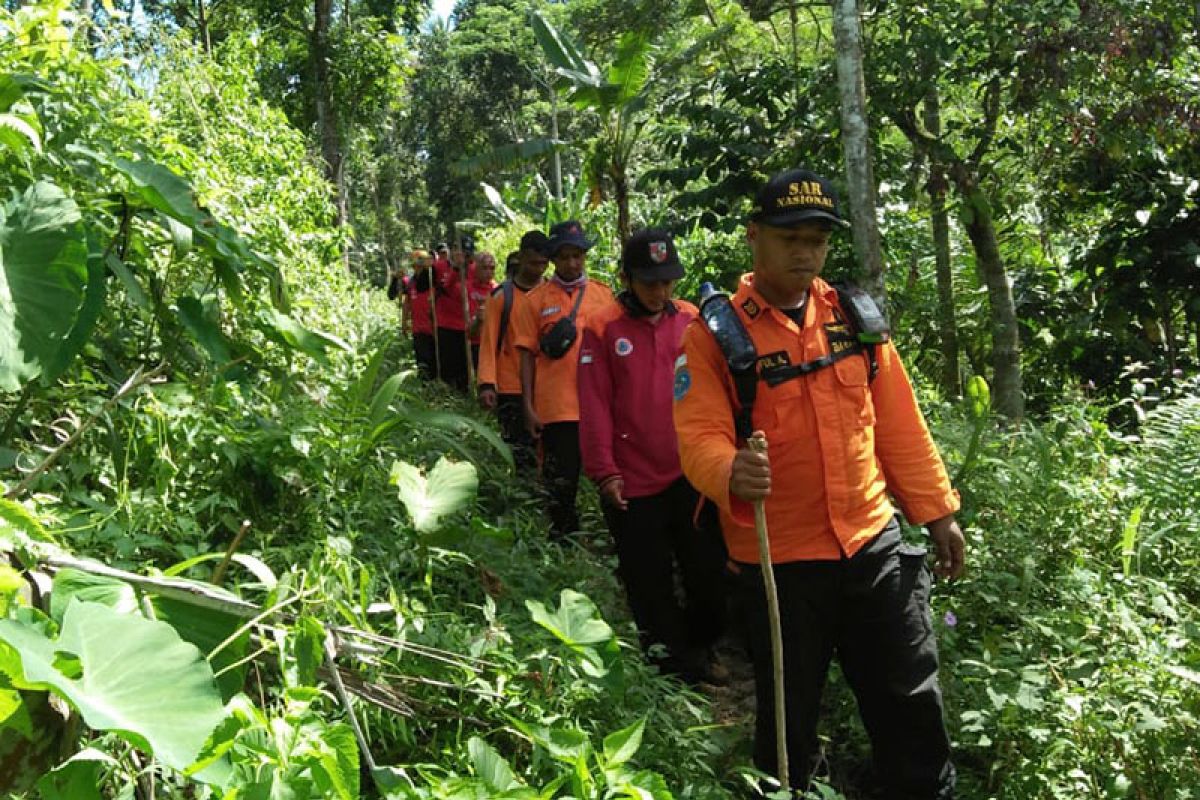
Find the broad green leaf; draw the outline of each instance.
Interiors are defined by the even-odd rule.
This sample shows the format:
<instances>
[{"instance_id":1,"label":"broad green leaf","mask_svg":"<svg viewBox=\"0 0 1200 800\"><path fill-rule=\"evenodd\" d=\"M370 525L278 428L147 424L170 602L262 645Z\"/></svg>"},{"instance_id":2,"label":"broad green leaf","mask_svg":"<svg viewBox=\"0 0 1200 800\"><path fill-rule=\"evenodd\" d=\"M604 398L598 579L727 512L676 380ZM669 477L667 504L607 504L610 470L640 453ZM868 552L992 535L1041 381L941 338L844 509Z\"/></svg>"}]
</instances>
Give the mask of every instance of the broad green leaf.
<instances>
[{"instance_id":1,"label":"broad green leaf","mask_svg":"<svg viewBox=\"0 0 1200 800\"><path fill-rule=\"evenodd\" d=\"M0 391L16 391L26 382L41 375L44 368L54 362L78 316L88 278L86 239L78 207L59 187L46 180L33 185L19 198L0 211Z\"/></svg>"},{"instance_id":2,"label":"broad green leaf","mask_svg":"<svg viewBox=\"0 0 1200 800\"><path fill-rule=\"evenodd\" d=\"M193 249L193 228L189 225L180 222L173 217L163 214L160 217L160 222L171 236L176 257L185 255Z\"/></svg>"},{"instance_id":3,"label":"broad green leaf","mask_svg":"<svg viewBox=\"0 0 1200 800\"><path fill-rule=\"evenodd\" d=\"M61 569L54 577L50 609L51 617L61 624L72 599L102 604L122 614L136 613L138 609L137 597L132 587L128 584L114 578L94 575L74 569Z\"/></svg>"},{"instance_id":4,"label":"broad green leaf","mask_svg":"<svg viewBox=\"0 0 1200 800\"><path fill-rule=\"evenodd\" d=\"M366 406L368 398L374 389L379 372L386 357L388 348L380 347L371 356L361 375L351 385L349 391L349 399L353 407L360 408Z\"/></svg>"},{"instance_id":5,"label":"broad green leaf","mask_svg":"<svg viewBox=\"0 0 1200 800\"><path fill-rule=\"evenodd\" d=\"M616 767L629 761L636 753L640 747L645 726L645 718L641 718L631 725L607 736L603 742L603 751L607 768Z\"/></svg>"},{"instance_id":6,"label":"broad green leaf","mask_svg":"<svg viewBox=\"0 0 1200 800\"><path fill-rule=\"evenodd\" d=\"M538 10L530 14L530 23L536 38L551 66L557 69L574 71L582 74L597 73L596 67L584 58L576 45L565 35L559 32Z\"/></svg>"},{"instance_id":7,"label":"broad green leaf","mask_svg":"<svg viewBox=\"0 0 1200 800\"><path fill-rule=\"evenodd\" d=\"M170 625L184 641L194 645L207 657L218 646L235 634L244 623L244 619L228 613L186 602L161 596L152 596L150 601L157 619ZM250 642L250 631L245 631L208 661L214 673L222 699L227 701L242 690L248 663L236 666L247 654ZM213 587L205 585L207 591L213 591Z\"/></svg>"},{"instance_id":8,"label":"broad green leaf","mask_svg":"<svg viewBox=\"0 0 1200 800\"><path fill-rule=\"evenodd\" d=\"M67 336L53 357L45 364L42 377L43 381L52 381L64 372L89 341L103 311L107 296L106 272L103 264L101 251L91 239L87 261L87 282L83 302L80 307L74 323Z\"/></svg>"},{"instance_id":9,"label":"broad green leaf","mask_svg":"<svg viewBox=\"0 0 1200 800\"><path fill-rule=\"evenodd\" d=\"M6 523L14 528L39 541L52 541L53 537L49 534L38 520L23 505L11 500L0 498L0 522Z\"/></svg>"},{"instance_id":10,"label":"broad green leaf","mask_svg":"<svg viewBox=\"0 0 1200 800\"><path fill-rule=\"evenodd\" d=\"M118 767L116 760L104 752L91 748L86 748L42 777L36 785L42 800L99 800L103 797L99 787L102 767Z\"/></svg>"},{"instance_id":11,"label":"broad green leaf","mask_svg":"<svg viewBox=\"0 0 1200 800\"><path fill-rule=\"evenodd\" d=\"M220 365L228 363L231 359L231 343L225 335L216 320L207 314L200 300L190 296L179 297L176 304L180 319L184 326L197 342L213 361Z\"/></svg>"},{"instance_id":12,"label":"broad green leaf","mask_svg":"<svg viewBox=\"0 0 1200 800\"><path fill-rule=\"evenodd\" d=\"M478 487L478 477L474 465L468 462L452 462L442 457L426 477L418 467L403 461L394 462L391 471L391 482L397 486L399 497L412 519L414 527L419 533L430 533L436 530L442 518L466 507L474 500Z\"/></svg>"},{"instance_id":13,"label":"broad green leaf","mask_svg":"<svg viewBox=\"0 0 1200 800\"><path fill-rule=\"evenodd\" d=\"M595 606L587 596L571 589L563 589L560 595L560 607L552 612L548 611L545 605L535 600L526 600L525 604L531 615L533 621L549 631L567 645L573 648L603 643L612 639L614 634L611 628L601 617Z\"/></svg>"},{"instance_id":14,"label":"broad green leaf","mask_svg":"<svg viewBox=\"0 0 1200 800\"><path fill-rule=\"evenodd\" d=\"M42 145L40 133L32 122L16 114L0 113L0 143L14 151L20 153L30 148L34 151L40 153L42 149Z\"/></svg>"},{"instance_id":15,"label":"broad green leaf","mask_svg":"<svg viewBox=\"0 0 1200 800\"><path fill-rule=\"evenodd\" d=\"M0 112L8 112L14 104L28 93L33 92L45 93L52 88L49 83L32 75L18 74L0 74Z\"/></svg>"},{"instance_id":16,"label":"broad green leaf","mask_svg":"<svg viewBox=\"0 0 1200 800\"><path fill-rule=\"evenodd\" d=\"M640 94L648 79L650 70L650 52L651 42L649 34L643 31L629 31L622 35L618 43L613 62L608 71L607 82L616 89L611 106L619 107L628 103Z\"/></svg>"},{"instance_id":17,"label":"broad green leaf","mask_svg":"<svg viewBox=\"0 0 1200 800\"><path fill-rule=\"evenodd\" d=\"M474 772L489 788L499 792L503 792L521 786L508 763L494 748L478 737L472 737L468 742L468 748Z\"/></svg>"},{"instance_id":18,"label":"broad green leaf","mask_svg":"<svg viewBox=\"0 0 1200 800\"><path fill-rule=\"evenodd\" d=\"M310 330L289 316L273 309L265 309L261 313L262 330L274 341L307 354L322 364L327 364L326 351L329 347L333 346L348 352L352 350L349 345L337 337L321 332Z\"/></svg>"},{"instance_id":19,"label":"broad green leaf","mask_svg":"<svg viewBox=\"0 0 1200 800\"><path fill-rule=\"evenodd\" d=\"M395 397L404 379L404 375L398 374L390 377L379 389L375 394L372 400L368 415L368 420L372 430L386 421L390 413L391 404Z\"/></svg>"},{"instance_id":20,"label":"broad green leaf","mask_svg":"<svg viewBox=\"0 0 1200 800\"><path fill-rule=\"evenodd\" d=\"M325 728L321 735L322 750L319 759L320 769L315 771L316 785L322 797L336 797L342 800L359 800L359 754L356 740L352 730L347 724L337 723Z\"/></svg>"},{"instance_id":21,"label":"broad green leaf","mask_svg":"<svg viewBox=\"0 0 1200 800\"><path fill-rule=\"evenodd\" d=\"M289 684L293 686L304 686L313 687L317 685L317 673L324 660L325 630L319 621L310 616L305 616L300 618L289 632L289 636L294 667L288 670Z\"/></svg>"},{"instance_id":22,"label":"broad green leaf","mask_svg":"<svg viewBox=\"0 0 1200 800\"><path fill-rule=\"evenodd\" d=\"M210 733L224 714L210 666L194 646L183 641L170 625L133 615L123 615L105 606L76 600L68 607L58 639L52 641L34 626L13 620L0 620L0 638L19 653L24 680L59 693L78 709L85 723L95 730L115 732L169 766L181 770L195 760Z\"/></svg>"},{"instance_id":23,"label":"broad green leaf","mask_svg":"<svg viewBox=\"0 0 1200 800\"><path fill-rule=\"evenodd\" d=\"M148 160L133 161L120 157L110 159L108 163L129 178L136 190L138 196L150 207L193 227L210 220L207 214L198 208L191 185L183 178L166 167Z\"/></svg>"},{"instance_id":24,"label":"broad green leaf","mask_svg":"<svg viewBox=\"0 0 1200 800\"><path fill-rule=\"evenodd\" d=\"M152 307L148 296L135 275L114 253L110 253L105 260L109 269L120 281L124 288L129 299L139 308L145 311L150 311Z\"/></svg>"}]
</instances>

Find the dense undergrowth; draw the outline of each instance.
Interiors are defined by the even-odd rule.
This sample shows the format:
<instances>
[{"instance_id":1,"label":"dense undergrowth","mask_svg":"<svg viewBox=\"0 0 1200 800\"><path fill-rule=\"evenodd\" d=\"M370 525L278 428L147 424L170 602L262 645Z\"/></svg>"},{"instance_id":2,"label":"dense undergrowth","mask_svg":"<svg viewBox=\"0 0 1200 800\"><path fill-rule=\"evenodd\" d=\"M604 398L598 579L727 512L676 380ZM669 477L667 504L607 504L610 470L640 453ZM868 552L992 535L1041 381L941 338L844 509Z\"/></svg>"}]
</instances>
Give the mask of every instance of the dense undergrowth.
<instances>
[{"instance_id":1,"label":"dense undergrowth","mask_svg":"<svg viewBox=\"0 0 1200 800\"><path fill-rule=\"evenodd\" d=\"M153 55L153 90L136 87L57 37L58 20L41 5L0 19L29 38L26 47L0 50L0 97L29 130L0 139L0 170L13 194L2 224L26 218L47 196L30 190L49 181L77 207L57 228L82 237L65 274L76 276L77 312L16 389L2 394L0 544L12 566L0 566L0 785L15 797L729 797L745 793L748 727L717 721L709 701L642 663L591 496L585 535L564 546L550 545L530 477L517 475L484 414L412 375L392 307L342 269L325 186L309 163L302 137L260 99L249 77L254 48L233 36L210 62L170 48ZM1101 422L1109 412L1072 399L1039 421L1002 429L985 411L923 398L963 497L970 574L935 590L932 620L942 644L947 705L965 798L1191 798L1200 786L1200 543L1200 401L1196 388L1141 409L1138 436L1119 435ZM868 752L848 693L835 681L825 730L834 786L861 797ZM157 580L153 585L64 567L66 553ZM162 594L162 579L174 576L206 588L207 607ZM441 459L473 468L437 483ZM154 378L117 397L123 383L150 370ZM398 488L401 473L429 480Z\"/></svg>"}]
</instances>

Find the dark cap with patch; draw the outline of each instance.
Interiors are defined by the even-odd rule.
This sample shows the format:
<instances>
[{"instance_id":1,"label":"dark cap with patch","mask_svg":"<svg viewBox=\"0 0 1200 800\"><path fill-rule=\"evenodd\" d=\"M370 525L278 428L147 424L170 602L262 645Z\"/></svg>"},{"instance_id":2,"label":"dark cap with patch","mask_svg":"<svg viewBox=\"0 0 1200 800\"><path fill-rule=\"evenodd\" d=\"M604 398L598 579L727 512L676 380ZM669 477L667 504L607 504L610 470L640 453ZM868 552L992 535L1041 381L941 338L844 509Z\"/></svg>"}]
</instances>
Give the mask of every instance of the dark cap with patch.
<instances>
[{"instance_id":1,"label":"dark cap with patch","mask_svg":"<svg viewBox=\"0 0 1200 800\"><path fill-rule=\"evenodd\" d=\"M639 231L633 234L626 243L622 252L622 269L633 278L645 282L681 279L684 275L684 267L680 261L671 235L666 230L650 228Z\"/></svg>"},{"instance_id":2,"label":"dark cap with patch","mask_svg":"<svg viewBox=\"0 0 1200 800\"><path fill-rule=\"evenodd\" d=\"M547 254L549 239L542 231L534 229L526 232L521 238L519 246L519 250L528 250L536 252L543 255Z\"/></svg>"},{"instance_id":3,"label":"dark cap with patch","mask_svg":"<svg viewBox=\"0 0 1200 800\"><path fill-rule=\"evenodd\" d=\"M556 224L550 228L549 245L547 251L547 255L553 258L563 246L575 246L582 250L587 251L593 246L593 242L586 237L582 226L578 221L568 220Z\"/></svg>"},{"instance_id":4,"label":"dark cap with patch","mask_svg":"<svg viewBox=\"0 0 1200 800\"><path fill-rule=\"evenodd\" d=\"M840 217L837 196L829 180L811 171L802 168L789 170L773 176L757 193L751 221L775 227L793 227L806 222L817 222L835 226L848 227L848 223Z\"/></svg>"}]
</instances>

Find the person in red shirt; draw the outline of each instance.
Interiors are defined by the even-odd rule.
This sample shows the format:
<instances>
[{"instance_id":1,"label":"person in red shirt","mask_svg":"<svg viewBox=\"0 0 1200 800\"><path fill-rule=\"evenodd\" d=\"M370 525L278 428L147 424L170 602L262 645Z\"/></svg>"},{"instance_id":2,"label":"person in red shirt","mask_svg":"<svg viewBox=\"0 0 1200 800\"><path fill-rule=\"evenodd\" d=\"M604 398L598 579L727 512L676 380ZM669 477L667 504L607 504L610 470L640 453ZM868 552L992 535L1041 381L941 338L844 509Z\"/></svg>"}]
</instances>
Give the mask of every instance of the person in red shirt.
<instances>
[{"instance_id":1,"label":"person in red shirt","mask_svg":"<svg viewBox=\"0 0 1200 800\"><path fill-rule=\"evenodd\" d=\"M474 369L478 373L480 351L481 335L484 319L485 304L497 287L494 278L496 264L494 256L485 250L477 255L475 268L468 284L468 294L470 321L468 325L468 334L472 349L472 361Z\"/></svg>"},{"instance_id":2,"label":"person in red shirt","mask_svg":"<svg viewBox=\"0 0 1200 800\"><path fill-rule=\"evenodd\" d=\"M430 292L432 280L432 257L425 250L415 250L411 257L414 272L407 284L406 295L406 303L412 331L414 354L420 376L428 381L436 376L435 333L431 313Z\"/></svg>"},{"instance_id":3,"label":"person in red shirt","mask_svg":"<svg viewBox=\"0 0 1200 800\"><path fill-rule=\"evenodd\" d=\"M521 350L521 382L526 425L532 437L542 442L542 479L551 520L551 537L558 540L579 528L576 499L580 470L578 389L576 384L580 331L586 327L589 317L615 302L611 290L603 283L586 277L586 255L592 244L577 221L570 220L552 226L547 252L555 267L553 278L528 293L515 322L517 347Z\"/></svg>"},{"instance_id":4,"label":"person in red shirt","mask_svg":"<svg viewBox=\"0 0 1200 800\"><path fill-rule=\"evenodd\" d=\"M759 190L746 234L753 265L728 306L719 306L722 336L744 329L758 356L750 373L757 396L743 408L729 365L711 329L700 321L689 327L675 377L675 422L685 475L720 508L721 525L737 574L737 602L755 670L756 696L755 763L772 774L777 768L771 637L755 528L754 503L763 503L782 624L787 750L792 788L805 791L819 756L817 725L823 686L834 654L858 702L885 797L891 800L932 800L952 797L955 779L938 680L938 655L929 617L930 578L925 548L904 543L892 498L912 525L926 525L936 550L938 575L955 579L964 569L964 538L954 516L960 506L894 345L878 330L864 342L862 315L821 277L834 226L844 226L831 183L806 169L777 174ZM747 446L746 439L762 437L769 445L764 453Z\"/></svg>"},{"instance_id":5,"label":"person in red shirt","mask_svg":"<svg viewBox=\"0 0 1200 800\"><path fill-rule=\"evenodd\" d=\"M473 266L462 248L456 245L449 253L449 259L435 262L437 343L441 380L459 391L465 392L467 388L467 356L466 323L463 304L463 283L473 271Z\"/></svg>"},{"instance_id":6,"label":"person in red shirt","mask_svg":"<svg viewBox=\"0 0 1200 800\"><path fill-rule=\"evenodd\" d=\"M549 261L546 255L548 240L543 232L533 229L522 236L513 271L485 304L478 375L480 404L495 411L503 440L512 448L515 465L521 472L532 472L536 467L536 448L524 422L520 366L521 354L515 343L515 323L528 292L541 284Z\"/></svg>"},{"instance_id":7,"label":"person in red shirt","mask_svg":"<svg viewBox=\"0 0 1200 800\"><path fill-rule=\"evenodd\" d=\"M724 547L710 514L698 530L699 495L683 475L672 417L673 372L684 330L698 312L690 303L672 300L673 288L685 272L669 232L649 228L631 236L622 252L622 272L628 288L617 296L617 302L590 318L583 334L578 371L581 452L584 472L599 488L605 516L616 546L619 574L645 650L660 659L659 665L691 682L724 682L729 675L713 656L712 647L722 632ZM674 590L677 563L686 600L681 606ZM664 658L653 645L666 646Z\"/></svg>"}]
</instances>

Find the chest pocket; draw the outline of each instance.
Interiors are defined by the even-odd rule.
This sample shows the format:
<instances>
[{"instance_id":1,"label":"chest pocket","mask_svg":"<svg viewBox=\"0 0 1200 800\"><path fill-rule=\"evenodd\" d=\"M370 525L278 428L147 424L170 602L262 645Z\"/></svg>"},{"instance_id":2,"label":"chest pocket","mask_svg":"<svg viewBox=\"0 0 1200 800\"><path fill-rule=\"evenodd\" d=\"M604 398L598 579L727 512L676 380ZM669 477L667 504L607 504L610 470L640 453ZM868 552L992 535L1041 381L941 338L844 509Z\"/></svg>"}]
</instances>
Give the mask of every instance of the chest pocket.
<instances>
[{"instance_id":1,"label":"chest pocket","mask_svg":"<svg viewBox=\"0 0 1200 800\"><path fill-rule=\"evenodd\" d=\"M835 387L842 402L842 414L846 422L856 427L868 427L875 424L876 416L869 384L869 371L866 358L862 356L853 356L841 360L835 363L832 368L836 378Z\"/></svg>"}]
</instances>

